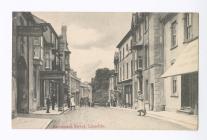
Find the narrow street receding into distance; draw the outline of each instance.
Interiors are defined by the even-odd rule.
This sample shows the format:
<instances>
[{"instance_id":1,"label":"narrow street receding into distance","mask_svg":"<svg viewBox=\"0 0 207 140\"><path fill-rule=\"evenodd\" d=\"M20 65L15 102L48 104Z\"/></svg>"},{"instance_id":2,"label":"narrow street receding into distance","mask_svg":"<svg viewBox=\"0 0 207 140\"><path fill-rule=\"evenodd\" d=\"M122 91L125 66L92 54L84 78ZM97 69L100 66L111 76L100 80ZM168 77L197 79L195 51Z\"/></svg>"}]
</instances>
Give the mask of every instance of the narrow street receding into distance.
<instances>
[{"instance_id":1,"label":"narrow street receding into distance","mask_svg":"<svg viewBox=\"0 0 207 140\"><path fill-rule=\"evenodd\" d=\"M113 108L97 107L92 108L86 107L82 107L72 111L68 111L61 115L52 119L54 119L52 123L50 124L49 128L62 129L124 129L145 130L185 130L187 129L183 127L172 123L157 119L147 116L143 117L137 116L137 113L135 112L125 110L111 109Z\"/></svg>"}]
</instances>

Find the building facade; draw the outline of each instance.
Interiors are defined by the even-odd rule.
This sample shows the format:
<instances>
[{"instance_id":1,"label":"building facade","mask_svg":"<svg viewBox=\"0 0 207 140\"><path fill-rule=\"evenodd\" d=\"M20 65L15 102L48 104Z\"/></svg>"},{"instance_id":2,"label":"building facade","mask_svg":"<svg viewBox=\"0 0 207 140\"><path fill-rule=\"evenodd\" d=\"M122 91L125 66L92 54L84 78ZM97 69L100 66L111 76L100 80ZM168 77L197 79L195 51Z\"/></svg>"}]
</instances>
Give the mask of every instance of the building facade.
<instances>
[{"instance_id":1,"label":"building facade","mask_svg":"<svg viewBox=\"0 0 207 140\"><path fill-rule=\"evenodd\" d=\"M82 84L81 82L80 89L80 96L79 100L80 104L84 105L82 104L86 103L92 103L92 89L91 85L87 82L83 82Z\"/></svg>"},{"instance_id":2,"label":"building facade","mask_svg":"<svg viewBox=\"0 0 207 140\"><path fill-rule=\"evenodd\" d=\"M162 110L165 103L164 100L163 85L163 81L164 80L159 77L163 74L163 69L164 57L162 37L163 37L162 23L160 22L160 18L161 14L159 13L134 13L132 17L132 24L131 26L133 34L133 61L134 67L133 65L134 72L133 76L134 90L134 94L136 97L140 94L144 94L145 101L146 105L146 109L157 111L158 111Z\"/></svg>"},{"instance_id":3,"label":"building facade","mask_svg":"<svg viewBox=\"0 0 207 140\"><path fill-rule=\"evenodd\" d=\"M64 86L66 73L64 68L66 63L61 63L61 54L60 47L59 38L57 34L51 25L51 24L33 15L29 12L13 12L13 20L12 29L13 29L12 36L12 104L12 110L13 114L20 113L29 113L39 109L45 109L45 99L55 93L57 99L58 109L62 110L64 102ZM66 62L66 58L63 58Z\"/></svg>"},{"instance_id":4,"label":"building facade","mask_svg":"<svg viewBox=\"0 0 207 140\"><path fill-rule=\"evenodd\" d=\"M132 38L131 29L120 42L117 46L117 47L119 51L119 60L118 64L114 65L116 66L118 65L119 72L118 73L118 84L119 96L118 101L120 106L128 107L132 107L133 105L133 98L134 98L132 93L132 48L131 50L132 44Z\"/></svg>"},{"instance_id":5,"label":"building facade","mask_svg":"<svg viewBox=\"0 0 207 140\"><path fill-rule=\"evenodd\" d=\"M32 72L36 72L33 67L33 62L35 58L33 56L33 47L32 43L33 39L37 36L37 37L42 38L42 34L43 30L40 26L36 26L36 24L31 13L18 13L14 12L12 15L12 69L12 115L15 115L17 113L29 113L33 108L37 108L37 106L33 104L38 104L36 101L37 98L40 98L33 92L38 89L34 89L33 77L37 78ZM42 62L43 57L39 56L37 59L41 62Z\"/></svg>"},{"instance_id":6,"label":"building facade","mask_svg":"<svg viewBox=\"0 0 207 140\"><path fill-rule=\"evenodd\" d=\"M177 111L186 112L190 114L198 114L198 41L199 32L198 25L199 18L197 13L133 13L132 16L131 27L130 31L131 37L126 35L119 44L117 48L119 49L119 59L118 63L114 63L115 67L118 67L118 87L119 95L125 95L123 102L125 103L129 102L125 85L126 84L132 85L132 94L131 103L132 107L136 107L138 101L138 97L140 94L144 96L145 102L145 107L147 110L158 111L166 110L171 111ZM126 77L126 65L131 59L131 73L130 82ZM126 55L124 45L127 51L127 42L130 38L131 42L131 50L130 55ZM110 81L113 81L113 76Z\"/></svg>"},{"instance_id":7,"label":"building facade","mask_svg":"<svg viewBox=\"0 0 207 140\"><path fill-rule=\"evenodd\" d=\"M198 114L198 48L199 44L198 40L199 34L199 18L197 13L168 13L162 16L162 20L164 27L163 26L165 39L164 42L164 50L165 54L164 69L165 73L161 76L164 78L164 90L166 101L166 110L173 111L179 111L186 112L192 114Z\"/></svg>"},{"instance_id":8,"label":"building facade","mask_svg":"<svg viewBox=\"0 0 207 140\"><path fill-rule=\"evenodd\" d=\"M70 93L70 97L74 98L74 101L77 106L81 105L80 104L80 93L81 79L77 77L77 72L72 69L70 69L70 85L71 83L70 87L71 87Z\"/></svg>"}]
</instances>

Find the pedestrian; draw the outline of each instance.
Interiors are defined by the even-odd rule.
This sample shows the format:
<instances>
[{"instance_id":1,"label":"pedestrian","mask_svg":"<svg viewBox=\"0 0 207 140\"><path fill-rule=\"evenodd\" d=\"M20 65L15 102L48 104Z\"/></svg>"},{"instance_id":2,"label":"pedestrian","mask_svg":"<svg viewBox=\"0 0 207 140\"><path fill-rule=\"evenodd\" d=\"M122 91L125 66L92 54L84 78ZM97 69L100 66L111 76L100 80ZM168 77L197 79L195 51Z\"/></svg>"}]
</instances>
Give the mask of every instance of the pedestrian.
<instances>
[{"instance_id":1,"label":"pedestrian","mask_svg":"<svg viewBox=\"0 0 207 140\"><path fill-rule=\"evenodd\" d=\"M55 104L56 100L55 102L56 99L55 94L53 94L51 99L52 105L52 110L56 109L55 108Z\"/></svg>"},{"instance_id":2,"label":"pedestrian","mask_svg":"<svg viewBox=\"0 0 207 140\"><path fill-rule=\"evenodd\" d=\"M75 111L75 102L74 97L73 95L70 99L71 109L72 111L74 109Z\"/></svg>"},{"instance_id":3,"label":"pedestrian","mask_svg":"<svg viewBox=\"0 0 207 140\"><path fill-rule=\"evenodd\" d=\"M47 108L46 111L47 109L46 113L51 113L49 112L50 104L50 100L49 95L46 99L46 104Z\"/></svg>"},{"instance_id":4,"label":"pedestrian","mask_svg":"<svg viewBox=\"0 0 207 140\"><path fill-rule=\"evenodd\" d=\"M137 112L139 112L138 116L139 115L140 116L145 116L146 115L146 111L144 101L143 95L141 92L138 97L138 108ZM142 114L143 112L143 115Z\"/></svg>"},{"instance_id":5,"label":"pedestrian","mask_svg":"<svg viewBox=\"0 0 207 140\"><path fill-rule=\"evenodd\" d=\"M67 96L67 103L69 109L70 107L70 98L68 94Z\"/></svg>"}]
</instances>

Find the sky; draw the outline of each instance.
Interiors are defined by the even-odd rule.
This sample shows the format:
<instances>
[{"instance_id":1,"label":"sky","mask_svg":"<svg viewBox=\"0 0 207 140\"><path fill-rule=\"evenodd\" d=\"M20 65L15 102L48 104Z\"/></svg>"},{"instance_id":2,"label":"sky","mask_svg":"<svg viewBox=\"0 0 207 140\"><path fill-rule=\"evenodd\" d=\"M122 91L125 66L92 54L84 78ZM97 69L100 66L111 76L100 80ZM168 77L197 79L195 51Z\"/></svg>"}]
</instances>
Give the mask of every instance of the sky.
<instances>
[{"instance_id":1,"label":"sky","mask_svg":"<svg viewBox=\"0 0 207 140\"><path fill-rule=\"evenodd\" d=\"M86 81L90 82L91 78L95 76L95 71L99 68L103 68L105 67L110 69L114 68L113 62L114 54L117 50L116 46L130 29L131 23L131 13L124 12L120 13L83 12L40 12L31 12L35 15L42 19L51 24L57 33L60 34L62 24L67 26L67 38L69 46L69 50L71 51L70 62L71 68L76 71L78 76L82 81Z\"/></svg>"}]
</instances>

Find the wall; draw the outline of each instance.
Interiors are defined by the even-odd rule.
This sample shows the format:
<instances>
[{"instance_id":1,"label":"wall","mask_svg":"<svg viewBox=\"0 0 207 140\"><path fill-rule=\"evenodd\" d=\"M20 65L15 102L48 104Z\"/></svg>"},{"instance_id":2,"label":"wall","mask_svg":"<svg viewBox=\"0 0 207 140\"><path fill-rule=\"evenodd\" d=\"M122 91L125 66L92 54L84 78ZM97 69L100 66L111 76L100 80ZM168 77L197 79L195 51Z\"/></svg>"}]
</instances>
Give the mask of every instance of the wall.
<instances>
[{"instance_id":1,"label":"wall","mask_svg":"<svg viewBox=\"0 0 207 140\"><path fill-rule=\"evenodd\" d=\"M130 36L123 44L119 49L119 53L121 53L122 55L121 55L122 57L120 61L119 60L119 82L133 78L131 76L131 67L132 53L130 49L131 47L131 41L132 37ZM124 58L123 59L123 48L124 48L125 52ZM128 79L127 76L127 62L128 64ZM126 46L128 43L128 47L129 51L127 51ZM121 76L120 75L120 73L123 75ZM124 69L123 71L123 67L124 65ZM120 71L120 67L121 69L121 73ZM124 70L124 74L123 72ZM121 77L121 79L120 78Z\"/></svg>"},{"instance_id":2,"label":"wall","mask_svg":"<svg viewBox=\"0 0 207 140\"><path fill-rule=\"evenodd\" d=\"M147 68L143 72L143 90L145 94L146 92L146 88L148 88L148 93L150 106L153 107L154 112L155 111L159 111L161 110L161 106L163 103L163 81L160 77L163 72L163 50L162 52L163 47L161 39L162 35L162 27L160 22L159 19L160 14L158 13L151 13L147 16L149 16L149 25L148 32L145 33L144 41L144 45L148 45L149 47L149 64ZM146 87L146 80L148 80L148 87ZM154 90L151 87L152 83L153 84ZM151 94L154 93L153 95Z\"/></svg>"},{"instance_id":3,"label":"wall","mask_svg":"<svg viewBox=\"0 0 207 140\"><path fill-rule=\"evenodd\" d=\"M184 43L184 15L183 13L179 13L168 21L165 25L164 28L164 50L165 54L164 67L164 71L167 71L171 66L172 62L176 62L176 58L180 55L188 43ZM165 78L164 81L164 92L166 95L166 109L170 111L175 111L181 108L181 76L176 76L177 78L177 96L171 96L172 94L172 81L171 79L172 77ZM177 47L172 49L171 48L171 24L176 21L177 23ZM199 37L198 36L198 20L198 14L193 14L193 26L192 30L193 34L193 38Z\"/></svg>"}]
</instances>

